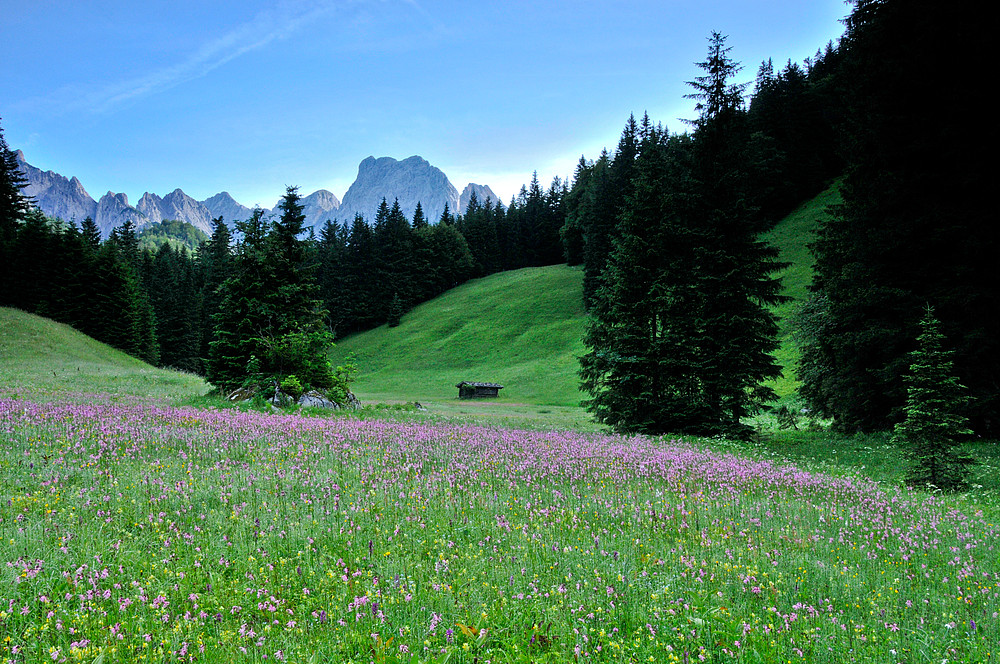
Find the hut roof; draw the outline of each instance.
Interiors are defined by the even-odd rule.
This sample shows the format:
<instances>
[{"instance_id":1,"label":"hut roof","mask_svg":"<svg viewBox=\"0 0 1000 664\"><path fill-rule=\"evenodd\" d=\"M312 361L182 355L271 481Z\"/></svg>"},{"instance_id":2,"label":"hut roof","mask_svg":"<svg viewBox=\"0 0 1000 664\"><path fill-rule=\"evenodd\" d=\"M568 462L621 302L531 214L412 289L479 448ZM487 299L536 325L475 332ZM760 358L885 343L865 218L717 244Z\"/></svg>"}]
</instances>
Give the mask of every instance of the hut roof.
<instances>
[{"instance_id":1,"label":"hut roof","mask_svg":"<svg viewBox=\"0 0 1000 664\"><path fill-rule=\"evenodd\" d=\"M487 382L463 381L455 385L459 388L464 386L480 388L495 388L502 389L504 386L500 384Z\"/></svg>"}]
</instances>

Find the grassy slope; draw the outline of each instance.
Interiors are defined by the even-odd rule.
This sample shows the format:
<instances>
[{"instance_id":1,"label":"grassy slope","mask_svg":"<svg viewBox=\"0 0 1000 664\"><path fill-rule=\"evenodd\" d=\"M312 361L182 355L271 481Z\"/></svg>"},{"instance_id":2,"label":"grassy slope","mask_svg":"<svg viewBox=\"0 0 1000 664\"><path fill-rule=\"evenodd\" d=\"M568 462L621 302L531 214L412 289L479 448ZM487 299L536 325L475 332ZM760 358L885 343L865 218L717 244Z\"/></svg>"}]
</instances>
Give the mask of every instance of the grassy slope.
<instances>
[{"instance_id":1,"label":"grassy slope","mask_svg":"<svg viewBox=\"0 0 1000 664\"><path fill-rule=\"evenodd\" d=\"M418 401L443 415L496 417L519 425L593 427L580 407L577 357L585 351L581 341L586 318L581 303L582 271L578 268L556 266L508 272L469 282L408 313L398 328L383 327L342 340L333 354L337 363L353 351L362 372L354 388L363 401L405 402ZM0 309L0 395L107 393L179 401L206 393L209 387L197 377L151 367L60 324L15 310ZM781 249L781 259L793 263L782 275L785 293L794 299L777 310L782 319L779 362L787 367L785 377L774 384L782 398L794 394L795 382L791 368L796 357L787 320L806 293L812 262L806 246L827 206L840 200L832 187L790 214L768 236ZM462 380L496 381L506 385L500 400L458 401L455 384Z\"/></svg>"},{"instance_id":2,"label":"grassy slope","mask_svg":"<svg viewBox=\"0 0 1000 664\"><path fill-rule=\"evenodd\" d=\"M582 339L585 317L581 302L582 270L564 265L507 272L472 281L410 311L397 328L382 327L341 340L335 350L334 361L339 362L353 351L361 371L353 389L363 401L415 401L450 408L456 414L476 413L502 403L507 410L528 404L546 411L568 410L574 420L580 399L577 358L583 351ZM498 382L505 385L499 400L463 402L458 406L456 383L463 380Z\"/></svg>"},{"instance_id":3,"label":"grassy slope","mask_svg":"<svg viewBox=\"0 0 1000 664\"><path fill-rule=\"evenodd\" d=\"M0 308L0 398L16 395L38 398L53 397L71 398L75 395L101 394L110 399L122 397L138 397L175 402L192 398L207 392L209 386L200 378L189 374L155 368L95 340L66 325L14 309Z\"/></svg>"},{"instance_id":4,"label":"grassy slope","mask_svg":"<svg viewBox=\"0 0 1000 664\"><path fill-rule=\"evenodd\" d=\"M397 328L383 327L342 340L334 354L338 362L354 351L361 373L354 389L363 400L437 402L443 407L456 400L455 383L461 380L497 381L505 385L500 403L516 403L573 408L580 403L576 359L584 350L581 340L585 321L581 300L582 271L565 265L506 272L470 282L410 311ZM806 246L827 206L840 200L834 186L788 215L767 237L781 250L781 260L793 264L781 273L785 294L793 299L776 309L781 320L781 343L777 359L786 368L784 377L773 384L781 397L790 397L796 388L793 370L796 357L788 319L806 295L813 263ZM489 409L489 402L465 403L465 411Z\"/></svg>"},{"instance_id":5,"label":"grassy slope","mask_svg":"<svg viewBox=\"0 0 1000 664\"><path fill-rule=\"evenodd\" d=\"M792 264L778 275L782 278L783 293L791 299L775 309L779 319L779 334L780 346L776 353L777 362L784 367L783 377L771 384L781 398L791 397L796 389L795 369L798 353L792 341L792 329L791 319L798 307L807 296L814 260L807 246L812 240L821 220L827 215L827 207L841 201L836 183L814 198L804 203L779 223L765 237L780 250L780 260Z\"/></svg>"}]
</instances>

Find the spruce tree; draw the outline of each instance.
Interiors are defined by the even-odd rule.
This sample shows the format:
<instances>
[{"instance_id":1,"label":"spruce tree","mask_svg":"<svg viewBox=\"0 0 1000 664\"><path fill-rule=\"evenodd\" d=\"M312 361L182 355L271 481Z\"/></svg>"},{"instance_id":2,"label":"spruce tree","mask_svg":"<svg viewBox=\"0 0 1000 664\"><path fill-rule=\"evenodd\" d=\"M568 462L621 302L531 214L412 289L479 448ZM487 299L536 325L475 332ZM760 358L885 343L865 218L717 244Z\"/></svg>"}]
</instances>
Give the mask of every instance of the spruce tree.
<instances>
[{"instance_id":1,"label":"spruce tree","mask_svg":"<svg viewBox=\"0 0 1000 664\"><path fill-rule=\"evenodd\" d=\"M273 227L267 239L268 251L267 262L274 280L269 296L270 306L275 315L272 332L278 336L302 329L316 330L324 327L325 318L315 277L317 266L314 257L309 254L307 241L301 238L305 219L304 209L296 187L288 187L278 206L281 214L273 223Z\"/></svg>"},{"instance_id":2,"label":"spruce tree","mask_svg":"<svg viewBox=\"0 0 1000 664\"><path fill-rule=\"evenodd\" d=\"M222 299L220 287L232 274L232 233L221 216L212 220L212 233L208 240L200 246L197 254L198 278L201 293L200 304L200 334L199 355L203 371L210 353L210 344L213 339L215 317L219 312Z\"/></svg>"},{"instance_id":3,"label":"spruce tree","mask_svg":"<svg viewBox=\"0 0 1000 664\"><path fill-rule=\"evenodd\" d=\"M288 187L278 207L281 213L268 230L260 210L256 210L249 221L237 223L237 229L242 235L233 264L233 273L218 289L223 298L215 321L215 334L210 346L207 379L218 387L227 390L247 384L268 387L294 374L304 388L326 389L333 385L334 378L326 356L333 336L326 328L326 313L322 307L315 278L316 264L306 241L301 238L305 216L296 187Z\"/></svg>"},{"instance_id":4,"label":"spruce tree","mask_svg":"<svg viewBox=\"0 0 1000 664\"><path fill-rule=\"evenodd\" d=\"M273 281L270 265L268 261L267 224L261 209L256 209L248 220L235 222L236 229L241 237L232 260L230 276L216 290L221 301L213 319L213 333L206 364L206 377L209 382L223 390L230 390L255 380L263 380L260 366L266 351L261 339L270 333L276 313L268 300Z\"/></svg>"},{"instance_id":5,"label":"spruce tree","mask_svg":"<svg viewBox=\"0 0 1000 664\"><path fill-rule=\"evenodd\" d=\"M412 227L416 230L429 226L428 221L425 216L420 201L418 201L415 208L412 223Z\"/></svg>"},{"instance_id":6,"label":"spruce tree","mask_svg":"<svg viewBox=\"0 0 1000 664\"><path fill-rule=\"evenodd\" d=\"M892 430L908 397L904 377L915 332L911 312L930 302L954 348L954 369L971 396L968 416L975 432L994 437L1000 429L1000 381L1000 285L996 263L1000 250L1000 224L995 223L994 176L988 167L999 137L988 86L982 86L982 68L971 64L991 61L991 41L977 38L981 20L973 11L945 11L928 0L856 0L840 45L837 85L843 93L843 140L847 169L841 189L843 201L822 224L813 248L816 259L813 280L813 311L823 322L812 326L803 348L803 393L813 410L834 419L834 425L847 432ZM921 90L924 97L937 100L960 99L962 111L954 122L941 122L941 104L913 104L913 90Z\"/></svg>"},{"instance_id":7,"label":"spruce tree","mask_svg":"<svg viewBox=\"0 0 1000 664\"><path fill-rule=\"evenodd\" d=\"M343 334L344 329L349 325L352 295L347 286L347 253L348 229L328 220L321 229L317 249L318 266L316 277L319 288L319 294L328 317L328 325L335 335Z\"/></svg>"},{"instance_id":8,"label":"spruce tree","mask_svg":"<svg viewBox=\"0 0 1000 664\"><path fill-rule=\"evenodd\" d=\"M580 361L584 388L592 397L585 403L598 419L623 431L650 433L743 434L747 430L739 421L774 395L763 382L781 374L771 354L776 346L777 321L767 307L780 301L779 284L770 275L780 268L775 250L758 239L764 225L753 203L753 163L746 148L748 143L740 87L727 82L739 66L728 58L723 36L712 35L709 59L700 65L708 73L694 82L701 113L692 136L669 136L644 117L632 176L618 219L611 252L592 306L592 320L584 341L589 350Z\"/></svg>"},{"instance_id":9,"label":"spruce tree","mask_svg":"<svg viewBox=\"0 0 1000 664\"><path fill-rule=\"evenodd\" d=\"M353 220L347 242L347 268L345 278L345 288L351 297L348 322L346 333L372 328L376 323L378 306L376 285L373 276L376 270L376 248L373 230L360 214Z\"/></svg>"},{"instance_id":10,"label":"spruce tree","mask_svg":"<svg viewBox=\"0 0 1000 664\"><path fill-rule=\"evenodd\" d=\"M15 295L9 285L14 274L11 262L15 257L15 245L19 226L31 207L32 200L21 192L27 183L25 178L18 167L15 153L9 149L0 125L0 283L7 285L0 289L0 304L12 304L12 297Z\"/></svg>"},{"instance_id":11,"label":"spruce tree","mask_svg":"<svg viewBox=\"0 0 1000 664\"><path fill-rule=\"evenodd\" d=\"M907 395L904 420L896 424L892 441L904 447L906 457L912 465L906 480L918 486L927 485L944 490L959 490L967 487L967 469L975 460L959 450L959 439L971 434L964 412L968 401L964 386L960 384L953 371L952 352L944 348L944 338L932 308L928 306L920 323L921 332L917 342L917 348L910 353L910 370L906 377Z\"/></svg>"},{"instance_id":12,"label":"spruce tree","mask_svg":"<svg viewBox=\"0 0 1000 664\"><path fill-rule=\"evenodd\" d=\"M560 238L562 245L565 262L569 265L573 266L582 264L584 247L583 232L578 215L583 191L586 187L585 183L589 178L592 165L582 155L575 170L573 183L563 200L565 215L565 221L563 226L560 230Z\"/></svg>"}]
</instances>

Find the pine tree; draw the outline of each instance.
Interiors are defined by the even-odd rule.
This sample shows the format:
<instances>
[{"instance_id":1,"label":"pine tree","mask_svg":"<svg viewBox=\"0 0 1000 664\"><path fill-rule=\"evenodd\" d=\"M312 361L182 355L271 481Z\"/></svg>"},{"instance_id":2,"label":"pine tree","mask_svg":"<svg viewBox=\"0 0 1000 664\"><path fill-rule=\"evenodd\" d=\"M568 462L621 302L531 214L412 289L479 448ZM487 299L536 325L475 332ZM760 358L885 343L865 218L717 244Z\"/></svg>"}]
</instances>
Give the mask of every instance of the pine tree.
<instances>
[{"instance_id":1,"label":"pine tree","mask_svg":"<svg viewBox=\"0 0 1000 664\"><path fill-rule=\"evenodd\" d=\"M278 206L281 214L273 223L272 229L267 238L268 251L267 262L274 281L267 302L275 317L271 329L272 334L278 336L302 329L323 329L326 313L322 308L315 276L317 265L308 252L308 242L299 237L302 233L305 220L304 209L296 187L288 187Z\"/></svg>"},{"instance_id":2,"label":"pine tree","mask_svg":"<svg viewBox=\"0 0 1000 664\"><path fill-rule=\"evenodd\" d=\"M774 395L763 383L781 374L771 354L776 346L777 321L767 307L780 301L778 282L769 276L782 266L775 261L776 251L758 239L762 224L752 202L752 167L746 149L745 116L738 87L726 81L739 67L728 59L723 37L713 33L709 60L700 64L710 75L695 80L701 113L692 136L669 137L645 117L637 135L640 140L608 260L592 305L593 318L584 341L589 350L580 361L583 387L592 397L585 403L598 419L623 431L651 433L742 434L746 431L740 420Z\"/></svg>"},{"instance_id":3,"label":"pine tree","mask_svg":"<svg viewBox=\"0 0 1000 664\"><path fill-rule=\"evenodd\" d=\"M0 304L11 304L15 294L10 287L11 279L15 274L12 270L12 261L15 257L15 243L17 239L17 231L23 219L30 209L33 201L21 192L27 182L18 167L15 153L9 149L0 125L0 283L5 284L5 288L0 288Z\"/></svg>"},{"instance_id":4,"label":"pine tree","mask_svg":"<svg viewBox=\"0 0 1000 664\"><path fill-rule=\"evenodd\" d=\"M573 266L582 264L584 251L583 223L581 219L584 197L595 165L582 155L575 170L573 183L564 197L565 221L563 226L560 230L560 237L563 247L563 254L567 264Z\"/></svg>"},{"instance_id":5,"label":"pine tree","mask_svg":"<svg viewBox=\"0 0 1000 664\"><path fill-rule=\"evenodd\" d=\"M927 485L944 490L960 490L967 487L967 469L975 460L959 450L959 439L972 433L964 413L968 400L964 389L953 372L952 351L944 350L944 338L932 308L928 306L920 323L921 332L917 342L917 348L910 353L911 363L909 373L906 377L907 395L904 420L896 424L893 441L905 448L905 457L913 463L906 480L918 486Z\"/></svg>"},{"instance_id":6,"label":"pine tree","mask_svg":"<svg viewBox=\"0 0 1000 664\"><path fill-rule=\"evenodd\" d=\"M405 312L402 301L398 293L395 293L388 308L387 315L387 323L388 327L396 327L401 323L401 318Z\"/></svg>"},{"instance_id":7,"label":"pine tree","mask_svg":"<svg viewBox=\"0 0 1000 664\"><path fill-rule=\"evenodd\" d=\"M200 335L199 354L203 372L210 352L210 344L214 337L214 320L220 309L222 298L220 287L232 274L232 233L221 216L212 220L212 233L208 240L200 246L197 253L198 279L201 294L200 303Z\"/></svg>"},{"instance_id":8,"label":"pine tree","mask_svg":"<svg viewBox=\"0 0 1000 664\"><path fill-rule=\"evenodd\" d=\"M373 231L376 250L376 269L374 276L375 299L377 320L382 323L388 320L391 304L394 297L398 296L403 312L412 307L416 299L416 281L418 277L415 270L414 255L413 230L396 199L390 208L384 200L378 211Z\"/></svg>"},{"instance_id":9,"label":"pine tree","mask_svg":"<svg viewBox=\"0 0 1000 664\"><path fill-rule=\"evenodd\" d=\"M348 230L340 225L327 221L321 230L317 248L318 267L316 276L323 307L328 313L328 323L335 336L342 333L349 324L351 312L351 294L347 286L347 275L348 271L347 256Z\"/></svg>"},{"instance_id":10,"label":"pine tree","mask_svg":"<svg viewBox=\"0 0 1000 664\"><path fill-rule=\"evenodd\" d=\"M376 249L373 230L360 214L353 220L347 242L347 269L345 279L345 288L351 298L350 302L349 323L344 332L350 332L369 329L376 324L378 307L376 285L373 278L376 268Z\"/></svg>"},{"instance_id":11,"label":"pine tree","mask_svg":"<svg viewBox=\"0 0 1000 664\"><path fill-rule=\"evenodd\" d=\"M276 314L269 299L273 279L268 261L267 228L262 209L256 209L248 220L235 222L236 229L241 237L233 257L230 276L218 287L220 303L213 320L213 337L210 343L206 366L206 377L209 382L223 390L231 390L255 379L262 379L260 367L266 352L262 339L271 333Z\"/></svg>"},{"instance_id":12,"label":"pine tree","mask_svg":"<svg viewBox=\"0 0 1000 664\"><path fill-rule=\"evenodd\" d=\"M412 227L417 230L428 226L428 222L424 214L420 201L418 201L415 208L412 224Z\"/></svg>"},{"instance_id":13,"label":"pine tree","mask_svg":"<svg viewBox=\"0 0 1000 664\"><path fill-rule=\"evenodd\" d=\"M990 41L976 38L980 20L974 12L944 11L928 0L856 0L842 41L837 83L843 95L844 152L848 165L841 190L843 202L822 225L813 248L816 259L812 288L816 301L812 310L825 318L803 347L803 394L815 411L833 418L836 427L848 432L890 430L898 420L907 395L904 377L915 332L911 312L930 302L942 322L944 334L954 343L954 370L972 397L968 415L976 433L994 437L1000 428L1000 381L1000 285L995 258L1000 254L1000 224L995 223L993 173L980 165L991 162L999 128L992 115L988 87L981 84L982 68L969 65L991 60ZM915 89L931 100L962 99L961 121L941 123L941 105L912 103Z\"/></svg>"}]
</instances>

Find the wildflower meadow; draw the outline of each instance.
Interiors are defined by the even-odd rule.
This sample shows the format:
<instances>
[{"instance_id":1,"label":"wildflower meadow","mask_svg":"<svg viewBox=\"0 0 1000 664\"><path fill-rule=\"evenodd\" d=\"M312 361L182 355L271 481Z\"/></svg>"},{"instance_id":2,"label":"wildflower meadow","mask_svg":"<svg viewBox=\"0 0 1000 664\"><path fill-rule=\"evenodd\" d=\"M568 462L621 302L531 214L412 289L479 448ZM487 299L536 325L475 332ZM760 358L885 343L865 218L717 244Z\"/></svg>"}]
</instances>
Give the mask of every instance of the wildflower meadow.
<instances>
[{"instance_id":1,"label":"wildflower meadow","mask_svg":"<svg viewBox=\"0 0 1000 664\"><path fill-rule=\"evenodd\" d=\"M393 419L332 418L157 406L126 402L45 404L5 398L0 405L0 662L685 662L983 662L995 660L1000 643L1000 567L996 524L986 515L953 499L887 486L856 476L831 476L666 439L520 430Z\"/></svg>"}]
</instances>

